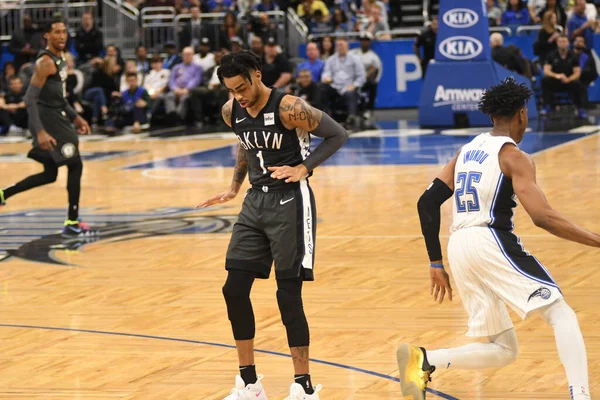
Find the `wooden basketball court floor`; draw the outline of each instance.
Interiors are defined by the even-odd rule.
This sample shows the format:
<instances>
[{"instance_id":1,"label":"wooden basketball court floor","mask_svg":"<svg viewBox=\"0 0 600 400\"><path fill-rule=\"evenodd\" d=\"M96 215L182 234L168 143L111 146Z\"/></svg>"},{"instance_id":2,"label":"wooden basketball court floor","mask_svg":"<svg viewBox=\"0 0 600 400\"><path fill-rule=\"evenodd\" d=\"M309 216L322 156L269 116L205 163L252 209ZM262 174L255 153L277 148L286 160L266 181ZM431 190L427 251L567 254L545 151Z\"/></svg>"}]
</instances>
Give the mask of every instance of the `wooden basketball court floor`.
<instances>
[{"instance_id":1,"label":"wooden basketball court floor","mask_svg":"<svg viewBox=\"0 0 600 400\"><path fill-rule=\"evenodd\" d=\"M84 218L101 229L100 241L85 244L61 239L55 232L64 218L66 203L66 171L61 171L57 183L14 197L0 211L0 246L4 259L0 266L0 399L222 399L232 386L238 363L221 290L226 274L223 265L230 227L240 207L243 193L229 204L203 211L193 210L198 201L225 189L230 181L236 140L218 136L199 138L87 140L81 144L85 157L81 206ZM467 319L457 292L453 303L435 304L430 297L428 263L416 212L416 201L429 182L467 137L428 134L425 130L367 132L354 136L336 159L318 169L311 181L317 199L318 215L316 282L305 284L304 297L310 328L313 383L323 383L322 400L400 399L394 348L406 341L429 347L464 345ZM519 360L505 369L468 372L453 370L435 372L428 399L568 399L570 390L556 352L552 332L538 317L522 322L513 314L521 349ZM589 229L600 231L600 135L530 134L525 148L540 150L535 157L539 182L552 205ZM548 267L578 315L587 346L592 394L600 396L600 291L599 250L560 240L535 227L520 207L514 223L526 247ZM257 322L257 367L270 399L286 398L293 371L275 297L275 281L256 281L252 296ZM0 184L5 185L40 170L39 166L20 157L30 146L24 142L0 145ZM443 206L443 246L447 243L451 203Z\"/></svg>"}]
</instances>

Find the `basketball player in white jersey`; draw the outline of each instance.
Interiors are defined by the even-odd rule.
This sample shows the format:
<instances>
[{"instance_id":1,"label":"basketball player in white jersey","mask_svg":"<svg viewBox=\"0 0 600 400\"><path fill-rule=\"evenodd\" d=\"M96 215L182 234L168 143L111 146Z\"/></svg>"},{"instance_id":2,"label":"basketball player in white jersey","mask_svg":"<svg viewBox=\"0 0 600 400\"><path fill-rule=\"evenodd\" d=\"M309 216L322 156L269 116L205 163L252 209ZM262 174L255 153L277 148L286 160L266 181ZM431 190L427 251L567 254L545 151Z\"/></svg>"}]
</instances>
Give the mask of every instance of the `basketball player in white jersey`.
<instances>
[{"instance_id":1,"label":"basketball player in white jersey","mask_svg":"<svg viewBox=\"0 0 600 400\"><path fill-rule=\"evenodd\" d=\"M423 399L432 372L436 369L475 369L503 367L516 360L518 353L518 342L506 305L522 317L538 315L553 328L560 359L566 371L573 400L590 400L586 351L576 315L566 303L558 286L541 263L523 248L519 239L513 232L512 216L517 197L536 225L559 237L590 246L600 247L600 235L579 227L551 207L536 182L536 173L533 159L516 146L522 139L528 123L527 101L533 93L524 85L518 85L511 77L485 92L478 108L491 117L493 131L479 135L461 149L423 194L418 203L419 216L430 260L431 292L436 301L442 302L446 294L452 301L452 289L443 265L439 237L441 205L452 196L453 208L453 222L448 247L448 256L456 284L470 319L467 336L488 338L488 343L474 343L458 348L430 350L404 343L396 350L403 396L416 400Z\"/></svg>"}]
</instances>

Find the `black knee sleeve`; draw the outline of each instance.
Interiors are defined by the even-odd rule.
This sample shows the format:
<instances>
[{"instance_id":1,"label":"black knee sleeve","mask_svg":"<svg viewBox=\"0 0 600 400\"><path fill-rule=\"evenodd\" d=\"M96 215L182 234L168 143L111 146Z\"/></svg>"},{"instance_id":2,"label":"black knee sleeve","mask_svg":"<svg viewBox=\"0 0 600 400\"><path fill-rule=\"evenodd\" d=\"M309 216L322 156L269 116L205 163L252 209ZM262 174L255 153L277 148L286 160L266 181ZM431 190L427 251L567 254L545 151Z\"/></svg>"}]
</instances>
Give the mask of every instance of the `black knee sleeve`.
<instances>
[{"instance_id":1,"label":"black knee sleeve","mask_svg":"<svg viewBox=\"0 0 600 400\"><path fill-rule=\"evenodd\" d=\"M309 346L310 338L308 323L304 312L301 292L302 290L302 280L283 279L277 281L278 286L277 297L279 307L283 324L286 328L289 347L300 347Z\"/></svg>"},{"instance_id":2,"label":"black knee sleeve","mask_svg":"<svg viewBox=\"0 0 600 400\"><path fill-rule=\"evenodd\" d=\"M252 272L237 270L229 270L227 279L222 289L223 295L227 304L228 317L231 323L235 340L248 340L255 338L255 323L252 305L250 298L250 292L256 275Z\"/></svg>"}]
</instances>

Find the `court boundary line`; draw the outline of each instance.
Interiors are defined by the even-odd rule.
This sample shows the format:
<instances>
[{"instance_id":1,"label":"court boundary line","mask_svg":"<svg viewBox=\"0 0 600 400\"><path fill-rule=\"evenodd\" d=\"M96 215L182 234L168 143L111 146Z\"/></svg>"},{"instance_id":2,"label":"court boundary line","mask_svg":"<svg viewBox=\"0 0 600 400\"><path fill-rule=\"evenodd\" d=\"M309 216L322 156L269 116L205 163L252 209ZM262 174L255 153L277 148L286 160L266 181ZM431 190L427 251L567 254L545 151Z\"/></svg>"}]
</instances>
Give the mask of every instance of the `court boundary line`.
<instances>
[{"instance_id":1,"label":"court boundary line","mask_svg":"<svg viewBox=\"0 0 600 400\"><path fill-rule=\"evenodd\" d=\"M158 340L195 344L232 349L236 349L236 346L222 343L210 342L188 339L142 334L106 331L85 329L55 327L32 325L10 324L0 323L0 327L13 328L47 330L70 332L98 334ZM374 371L339 363L310 358L311 362L315 363L344 369L369 375L399 383L399 378ZM427 388L427 392L447 400L460 400L457 398L431 388ZM267 350L255 349L255 352L263 354L272 355L282 357L291 358L290 354Z\"/></svg>"}]
</instances>

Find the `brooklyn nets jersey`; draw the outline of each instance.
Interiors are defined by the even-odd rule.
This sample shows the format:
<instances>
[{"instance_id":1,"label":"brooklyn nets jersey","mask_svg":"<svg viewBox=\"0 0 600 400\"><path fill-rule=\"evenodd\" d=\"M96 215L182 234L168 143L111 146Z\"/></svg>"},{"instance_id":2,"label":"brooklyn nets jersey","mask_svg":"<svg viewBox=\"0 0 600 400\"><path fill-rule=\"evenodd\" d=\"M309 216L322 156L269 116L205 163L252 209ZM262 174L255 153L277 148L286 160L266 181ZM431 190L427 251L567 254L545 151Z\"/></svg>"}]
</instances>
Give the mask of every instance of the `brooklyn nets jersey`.
<instances>
[{"instance_id":1,"label":"brooklyn nets jersey","mask_svg":"<svg viewBox=\"0 0 600 400\"><path fill-rule=\"evenodd\" d=\"M310 137L309 133L300 129L290 130L284 127L279 117L279 105L285 94L273 88L268 101L256 118L251 117L246 110L240 106L236 99L233 102L231 120L232 127L242 147L246 152L250 183L255 187L261 187L265 190L282 188L286 185L285 180L274 179L270 176L272 172L267 169L273 166L295 166L301 164L310 153Z\"/></svg>"},{"instance_id":2,"label":"brooklyn nets jersey","mask_svg":"<svg viewBox=\"0 0 600 400\"><path fill-rule=\"evenodd\" d=\"M55 108L60 108L61 112L67 104L66 95L66 83L68 76L66 59L62 57L59 57L47 50L43 50L38 53L38 59L46 54L51 57L55 64L58 72L48 77L40 93L39 97L38 104L48 107Z\"/></svg>"},{"instance_id":3,"label":"brooklyn nets jersey","mask_svg":"<svg viewBox=\"0 0 600 400\"><path fill-rule=\"evenodd\" d=\"M453 232L463 228L479 226L485 227L489 226L499 230L512 231L513 208L517 206L511 180L502 175L498 156L501 149L505 144L516 144L511 138L503 136L494 136L487 133L478 136L462 148L455 166L454 181L453 224L451 228Z\"/></svg>"}]
</instances>

